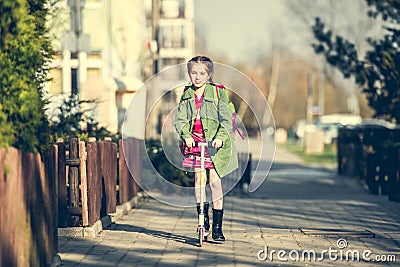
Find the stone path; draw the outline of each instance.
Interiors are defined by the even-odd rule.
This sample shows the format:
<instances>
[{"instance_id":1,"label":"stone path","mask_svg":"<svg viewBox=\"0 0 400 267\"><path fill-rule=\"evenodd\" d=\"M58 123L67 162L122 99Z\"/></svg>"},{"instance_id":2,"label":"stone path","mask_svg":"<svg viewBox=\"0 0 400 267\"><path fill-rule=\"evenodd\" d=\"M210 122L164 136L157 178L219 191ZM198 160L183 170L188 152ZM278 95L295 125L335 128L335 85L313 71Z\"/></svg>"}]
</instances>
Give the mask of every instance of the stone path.
<instances>
[{"instance_id":1,"label":"stone path","mask_svg":"<svg viewBox=\"0 0 400 267\"><path fill-rule=\"evenodd\" d=\"M149 198L137 209L132 210L109 228L100 233L96 239L59 238L59 254L62 260L62 266L381 266L400 266L400 203L389 202L385 196L378 196L370 194L357 179L337 176L334 168L329 167L307 166L297 157L278 149L272 169L268 178L256 192L249 194L243 194L236 190L225 198L224 233L227 239L225 243L218 243L211 240L202 247L198 247L195 231L197 220L195 209L169 206ZM377 257L387 260L384 262L376 262Z\"/></svg>"}]
</instances>

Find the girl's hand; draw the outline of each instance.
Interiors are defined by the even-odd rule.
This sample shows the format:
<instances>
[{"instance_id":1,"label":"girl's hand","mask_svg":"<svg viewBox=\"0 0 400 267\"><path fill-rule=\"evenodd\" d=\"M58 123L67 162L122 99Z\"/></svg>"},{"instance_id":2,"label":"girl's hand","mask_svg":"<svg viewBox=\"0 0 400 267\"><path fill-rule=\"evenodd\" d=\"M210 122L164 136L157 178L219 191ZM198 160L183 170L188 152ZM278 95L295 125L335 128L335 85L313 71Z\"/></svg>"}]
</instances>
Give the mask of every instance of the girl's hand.
<instances>
[{"instance_id":1,"label":"girl's hand","mask_svg":"<svg viewBox=\"0 0 400 267\"><path fill-rule=\"evenodd\" d=\"M185 138L185 143L188 148L192 148L194 145L194 139L191 137L187 137L189 138Z\"/></svg>"},{"instance_id":2,"label":"girl's hand","mask_svg":"<svg viewBox=\"0 0 400 267\"><path fill-rule=\"evenodd\" d=\"M223 141L219 139L214 139L212 143L212 146L217 149L220 149L218 148L222 147Z\"/></svg>"}]
</instances>

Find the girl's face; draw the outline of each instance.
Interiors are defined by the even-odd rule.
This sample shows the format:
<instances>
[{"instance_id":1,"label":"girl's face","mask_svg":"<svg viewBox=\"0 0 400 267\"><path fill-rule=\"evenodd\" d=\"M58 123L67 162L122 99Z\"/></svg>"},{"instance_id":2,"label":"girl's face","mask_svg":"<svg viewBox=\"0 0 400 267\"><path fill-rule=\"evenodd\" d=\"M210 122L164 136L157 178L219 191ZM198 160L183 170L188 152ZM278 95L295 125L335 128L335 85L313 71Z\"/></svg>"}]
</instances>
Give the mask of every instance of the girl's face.
<instances>
[{"instance_id":1,"label":"girl's face","mask_svg":"<svg viewBox=\"0 0 400 267\"><path fill-rule=\"evenodd\" d=\"M191 65L191 69L189 70L189 74L191 81L196 88L200 88L204 86L209 80L211 75L210 75L208 71L207 66L201 63L194 63Z\"/></svg>"}]
</instances>

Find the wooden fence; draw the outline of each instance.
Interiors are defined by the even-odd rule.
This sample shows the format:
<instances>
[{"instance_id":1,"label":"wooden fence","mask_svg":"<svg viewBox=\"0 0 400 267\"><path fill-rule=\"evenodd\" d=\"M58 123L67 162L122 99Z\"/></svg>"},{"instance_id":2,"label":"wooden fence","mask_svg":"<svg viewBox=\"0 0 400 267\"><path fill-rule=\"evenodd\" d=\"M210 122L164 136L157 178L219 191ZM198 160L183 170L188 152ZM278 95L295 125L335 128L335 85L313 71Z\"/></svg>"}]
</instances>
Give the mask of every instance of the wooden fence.
<instances>
[{"instance_id":1,"label":"wooden fence","mask_svg":"<svg viewBox=\"0 0 400 267\"><path fill-rule=\"evenodd\" d=\"M142 167L142 160L141 160L143 141L135 139L130 139L124 140L126 149L123 149L122 140L117 144L108 140L98 142L91 140L87 143L78 140L76 137L69 139L69 151L66 151L66 144L62 142L57 143L58 149L58 211L58 227L81 226L91 226L98 220L108 214L116 212L116 206L128 201L137 195L139 188L127 166L126 162L126 158L134 161L133 166L135 178L137 179L141 177Z\"/></svg>"},{"instance_id":2,"label":"wooden fence","mask_svg":"<svg viewBox=\"0 0 400 267\"><path fill-rule=\"evenodd\" d=\"M142 151L143 141L134 138L124 140L126 149L122 149L122 140L117 144L108 140L99 142L93 141L86 143L72 137L67 144L59 142L50 149L43 158L38 154L22 152L14 148L0 150L0 266L49 266L57 255L58 243L58 227L83 226L91 226L102 217L116 211L116 206L126 202L137 195L139 188L128 169L125 159L129 158L133 173L137 179L141 177L142 169Z\"/></svg>"},{"instance_id":3,"label":"wooden fence","mask_svg":"<svg viewBox=\"0 0 400 267\"><path fill-rule=\"evenodd\" d=\"M116 206L125 203L137 195L140 189L134 179L142 179L142 158L144 151L143 140L131 139L119 140L118 144L109 140L101 141L90 140L87 144L74 136L66 143L61 141L51 147L42 160L39 154L26 153L13 148L0 150L0 266L48 266L56 258L58 243L58 228L77 226L91 226L105 215L116 212ZM232 182L249 182L251 165L248 154L239 154L239 169L230 175ZM125 160L129 160L129 170ZM244 172L243 178L240 176Z\"/></svg>"},{"instance_id":4,"label":"wooden fence","mask_svg":"<svg viewBox=\"0 0 400 267\"><path fill-rule=\"evenodd\" d=\"M39 154L22 152L14 148L4 149L0 149L0 262L0 266L47 266L51 263L57 252L57 199L56 192L57 182L56 178L57 168L57 162L56 157L57 151L57 147L52 147L43 160Z\"/></svg>"},{"instance_id":5,"label":"wooden fence","mask_svg":"<svg viewBox=\"0 0 400 267\"><path fill-rule=\"evenodd\" d=\"M358 177L364 180L367 185L370 192L374 194L381 194L388 195L388 200L400 202L400 129L392 129L376 128L344 128L340 129L337 143L338 149L338 173Z\"/></svg>"}]
</instances>

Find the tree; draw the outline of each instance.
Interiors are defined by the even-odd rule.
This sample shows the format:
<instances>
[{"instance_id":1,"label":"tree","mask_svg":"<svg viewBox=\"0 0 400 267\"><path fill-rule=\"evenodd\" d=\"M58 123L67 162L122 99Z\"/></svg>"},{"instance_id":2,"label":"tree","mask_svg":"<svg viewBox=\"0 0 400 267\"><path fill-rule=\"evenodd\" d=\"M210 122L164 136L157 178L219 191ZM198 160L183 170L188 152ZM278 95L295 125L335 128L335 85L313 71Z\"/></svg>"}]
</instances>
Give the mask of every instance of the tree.
<instances>
[{"instance_id":1,"label":"tree","mask_svg":"<svg viewBox=\"0 0 400 267\"><path fill-rule=\"evenodd\" d=\"M381 118L399 123L400 121L400 53L400 31L399 27L400 19L400 0L365 0L369 8L368 15L374 19L381 18L383 22L382 26L385 31L383 36L374 38L366 38L370 48L363 56L358 47L352 42L339 35L334 35L331 30L327 29L323 21L318 17L315 19L315 23L312 28L316 41L312 46L317 54L322 54L328 63L336 68L347 78L354 77L357 84L362 87L367 97L369 105L375 110L375 117Z\"/></svg>"},{"instance_id":2,"label":"tree","mask_svg":"<svg viewBox=\"0 0 400 267\"><path fill-rule=\"evenodd\" d=\"M79 137L82 141L88 141L89 137L94 137L99 138L110 137L116 141L120 137L116 134L109 131L104 127L100 125L91 112L97 105L98 101L94 99L86 100L81 100L75 95L70 95L69 97L65 98L61 104L51 113L55 114L50 118L50 131L52 142L56 142L58 138L62 138L64 140L68 140L70 137L75 136Z\"/></svg>"},{"instance_id":3,"label":"tree","mask_svg":"<svg viewBox=\"0 0 400 267\"><path fill-rule=\"evenodd\" d=\"M339 32L345 37L351 39L358 48L360 54L364 54L368 44L365 40L365 36L373 36L381 33L381 31L367 15L368 7L364 0L359 0L347 1L344 5L342 1L332 0L297 0L295 1L286 1L288 9L293 16L298 32L302 32L303 41L308 45L313 37L312 27L317 16L323 19L324 23L327 24L332 32ZM315 77L321 82L319 86L319 92L325 93L325 101L319 105L323 104L322 110L326 113L332 112L331 106L336 111L335 104L328 96L329 94L342 103L347 107L342 112L350 112L356 114L360 113L363 117L371 117L372 112L368 106L365 95L361 94L353 79L343 79L341 73L324 60L318 60L316 66L319 71ZM310 45L310 54L304 52L300 57L313 58L311 54L315 54ZM341 92L344 88L345 94Z\"/></svg>"},{"instance_id":4,"label":"tree","mask_svg":"<svg viewBox=\"0 0 400 267\"><path fill-rule=\"evenodd\" d=\"M49 142L48 121L44 111L45 101L43 101L43 88L47 80L47 75L49 68L49 63L52 51L45 24L47 15L46 0L1 0L0 5L1 14L0 19L0 116L0 147L14 146L25 151L36 152L43 150Z\"/></svg>"}]
</instances>

